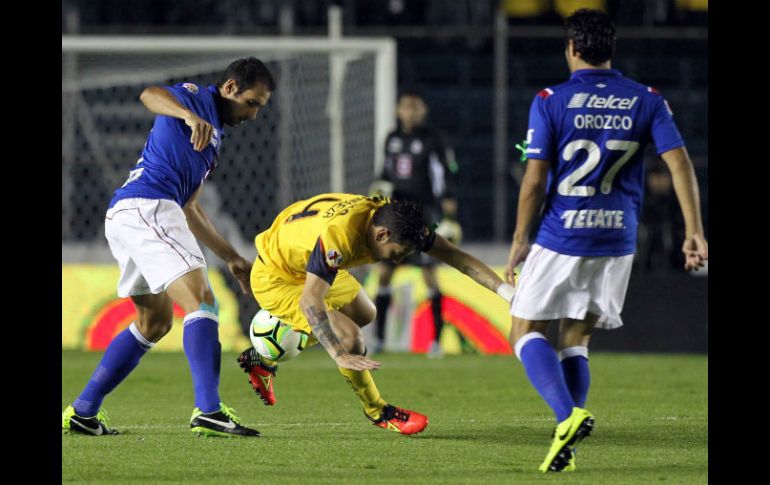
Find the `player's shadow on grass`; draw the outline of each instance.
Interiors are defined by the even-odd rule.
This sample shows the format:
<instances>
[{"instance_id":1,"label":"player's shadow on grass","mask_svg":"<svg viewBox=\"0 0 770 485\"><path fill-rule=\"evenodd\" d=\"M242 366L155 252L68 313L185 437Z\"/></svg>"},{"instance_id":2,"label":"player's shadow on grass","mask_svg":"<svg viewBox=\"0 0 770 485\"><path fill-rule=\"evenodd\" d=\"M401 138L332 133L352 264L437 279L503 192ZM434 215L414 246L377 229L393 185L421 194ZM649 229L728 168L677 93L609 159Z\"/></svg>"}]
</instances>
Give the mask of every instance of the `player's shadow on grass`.
<instances>
[{"instance_id":1,"label":"player's shadow on grass","mask_svg":"<svg viewBox=\"0 0 770 485\"><path fill-rule=\"evenodd\" d=\"M595 429L590 438L592 441L611 446L627 446L631 445L642 447L659 447L679 449L684 448L690 448L694 445L708 449L708 437L705 433L701 436L695 435L693 431L670 429L663 430L658 428L642 429L634 428L632 429L611 429L607 430Z\"/></svg>"},{"instance_id":2,"label":"player's shadow on grass","mask_svg":"<svg viewBox=\"0 0 770 485\"><path fill-rule=\"evenodd\" d=\"M439 429L428 430L411 438L459 441L470 441L509 444L514 440L521 443L528 443L532 444L549 443L551 439L549 428L530 428L518 426L497 426L492 429L488 428L469 429L462 431L453 431L443 432Z\"/></svg>"}]
</instances>

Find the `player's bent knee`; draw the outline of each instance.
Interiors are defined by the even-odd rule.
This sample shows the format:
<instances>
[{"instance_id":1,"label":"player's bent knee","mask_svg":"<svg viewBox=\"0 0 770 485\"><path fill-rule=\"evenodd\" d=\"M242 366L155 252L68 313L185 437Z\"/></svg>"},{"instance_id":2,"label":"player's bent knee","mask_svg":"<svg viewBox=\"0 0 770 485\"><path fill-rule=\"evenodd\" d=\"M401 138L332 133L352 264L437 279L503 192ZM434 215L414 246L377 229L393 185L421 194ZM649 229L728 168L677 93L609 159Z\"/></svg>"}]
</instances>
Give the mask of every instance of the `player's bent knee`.
<instances>
[{"instance_id":1,"label":"player's bent knee","mask_svg":"<svg viewBox=\"0 0 770 485\"><path fill-rule=\"evenodd\" d=\"M514 347L520 338L536 329L536 326L530 321L521 319L514 317L512 320L511 328L509 336L509 342L512 347Z\"/></svg>"},{"instance_id":2,"label":"player's bent knee","mask_svg":"<svg viewBox=\"0 0 770 485\"><path fill-rule=\"evenodd\" d=\"M373 304L372 306L366 309L357 319L356 323L359 327L363 327L371 323L375 320L377 316L377 311Z\"/></svg>"},{"instance_id":3,"label":"player's bent knee","mask_svg":"<svg viewBox=\"0 0 770 485\"><path fill-rule=\"evenodd\" d=\"M150 342L156 342L169 333L172 327L172 314L167 319L163 318L140 318L136 325L141 334Z\"/></svg>"}]
</instances>

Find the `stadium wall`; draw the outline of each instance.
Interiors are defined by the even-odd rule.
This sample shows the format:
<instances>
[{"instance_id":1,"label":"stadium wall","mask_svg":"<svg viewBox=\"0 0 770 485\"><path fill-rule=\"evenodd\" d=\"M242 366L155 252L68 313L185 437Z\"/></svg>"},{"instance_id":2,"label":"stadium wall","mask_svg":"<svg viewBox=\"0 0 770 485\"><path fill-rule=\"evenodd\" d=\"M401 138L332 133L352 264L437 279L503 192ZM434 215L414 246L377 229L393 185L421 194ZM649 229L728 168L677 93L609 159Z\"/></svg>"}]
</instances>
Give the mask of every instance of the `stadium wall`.
<instances>
[{"instance_id":1,"label":"stadium wall","mask_svg":"<svg viewBox=\"0 0 770 485\"><path fill-rule=\"evenodd\" d=\"M708 278L679 273L652 274L636 272L632 276L622 317L625 325L616 331L595 331L591 346L592 351L671 352L708 353ZM135 313L130 299L117 298L114 282L118 279L118 268L110 264L62 264L62 349L103 350L112 338L134 321ZM443 265L437 273L444 298L444 318L448 323L441 337L441 344L447 353L460 353L460 345L455 328L459 328L481 353L496 354L511 354L507 340L510 324L507 306L498 296L474 283L469 278ZM433 328L427 291L419 267L402 267L396 272L392 284L394 296L386 333L387 349L395 351L426 352L433 337ZM241 326L252 315L240 315L237 297L227 285L223 275L215 268L209 268L209 277L220 305L220 338L224 351L239 351L249 346L249 342L241 332ZM156 350L181 351L182 310L174 309L175 324L170 334L159 343ZM376 295L376 273L358 275L370 297ZM372 325L364 328L370 340ZM501 275L503 267L498 265L493 268ZM549 337L555 337L555 326L552 327Z\"/></svg>"}]
</instances>

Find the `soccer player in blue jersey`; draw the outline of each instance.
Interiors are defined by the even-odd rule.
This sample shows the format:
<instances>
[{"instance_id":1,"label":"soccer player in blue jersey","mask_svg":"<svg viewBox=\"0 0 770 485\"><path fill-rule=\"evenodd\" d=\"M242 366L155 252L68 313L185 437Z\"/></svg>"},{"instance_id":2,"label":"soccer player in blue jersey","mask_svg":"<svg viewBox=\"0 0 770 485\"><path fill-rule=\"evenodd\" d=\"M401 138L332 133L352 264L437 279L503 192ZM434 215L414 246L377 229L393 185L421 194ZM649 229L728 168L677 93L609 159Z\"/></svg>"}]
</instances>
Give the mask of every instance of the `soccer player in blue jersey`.
<instances>
[{"instance_id":1,"label":"soccer player in blue jersey","mask_svg":"<svg viewBox=\"0 0 770 485\"><path fill-rule=\"evenodd\" d=\"M207 278L206 264L196 238L224 260L245 294L250 294L250 264L216 230L197 201L204 180L217 166L224 126L234 126L256 118L258 111L266 105L275 86L272 74L260 60L250 57L231 62L217 85L199 86L191 82L165 87L148 87L141 93L140 100L156 117L140 158L123 186L116 190L106 213L105 232L110 248L120 267L118 296L132 298L138 314L137 320L112 340L96 370L80 395L63 413L62 426L65 430L92 435L118 434L116 430L109 428L101 405L104 397L123 381L139 362L140 358L171 330L173 302L185 311L183 344L193 379L195 406L191 420L192 432L209 436L259 436L259 432L241 425L231 410L220 401L218 389L222 347L218 339L218 305Z\"/></svg>"},{"instance_id":2,"label":"soccer player in blue jersey","mask_svg":"<svg viewBox=\"0 0 770 485\"><path fill-rule=\"evenodd\" d=\"M567 82L539 92L531 105L526 153L529 158L520 193L516 226L504 277L512 284L517 266L524 262L511 308L512 322L510 341L533 386L555 413L557 424L551 447L539 469L543 472L575 470L574 445L592 432L595 417L584 408L590 380L587 348L593 328L613 329L623 325L620 316L631 271L644 185L643 147L651 140L672 174L675 191L684 216L686 234L682 249L686 257L685 270L698 269L708 259L708 246L704 236L697 183L693 167L668 105L659 91L626 78L610 66L616 43L616 32L609 17L599 10L579 9L566 19L566 59L572 75ZM544 336L550 320L559 320L558 354ZM531 245L530 232L542 207L542 221Z\"/></svg>"}]
</instances>

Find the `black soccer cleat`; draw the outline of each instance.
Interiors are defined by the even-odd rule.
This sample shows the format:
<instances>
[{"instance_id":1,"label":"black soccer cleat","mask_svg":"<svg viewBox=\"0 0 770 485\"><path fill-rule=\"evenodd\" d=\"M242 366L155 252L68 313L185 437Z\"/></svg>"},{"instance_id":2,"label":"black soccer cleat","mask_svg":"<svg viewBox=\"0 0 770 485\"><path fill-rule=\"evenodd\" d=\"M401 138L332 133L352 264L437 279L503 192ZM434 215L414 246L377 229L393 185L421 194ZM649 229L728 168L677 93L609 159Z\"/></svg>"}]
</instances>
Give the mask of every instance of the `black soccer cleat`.
<instances>
[{"instance_id":1,"label":"black soccer cleat","mask_svg":"<svg viewBox=\"0 0 770 485\"><path fill-rule=\"evenodd\" d=\"M62 429L66 432L70 431L91 436L112 435L120 434L117 430L108 427L108 418L106 412L102 409L99 410L96 416L90 417L83 417L76 414L73 406L69 405L62 413Z\"/></svg>"},{"instance_id":2,"label":"black soccer cleat","mask_svg":"<svg viewBox=\"0 0 770 485\"><path fill-rule=\"evenodd\" d=\"M200 409L196 407L193 412L190 423L191 431L201 436L236 437L258 437L261 435L259 431L241 425L237 417L233 414L233 410L220 402L220 410L210 413L203 414Z\"/></svg>"}]
</instances>

